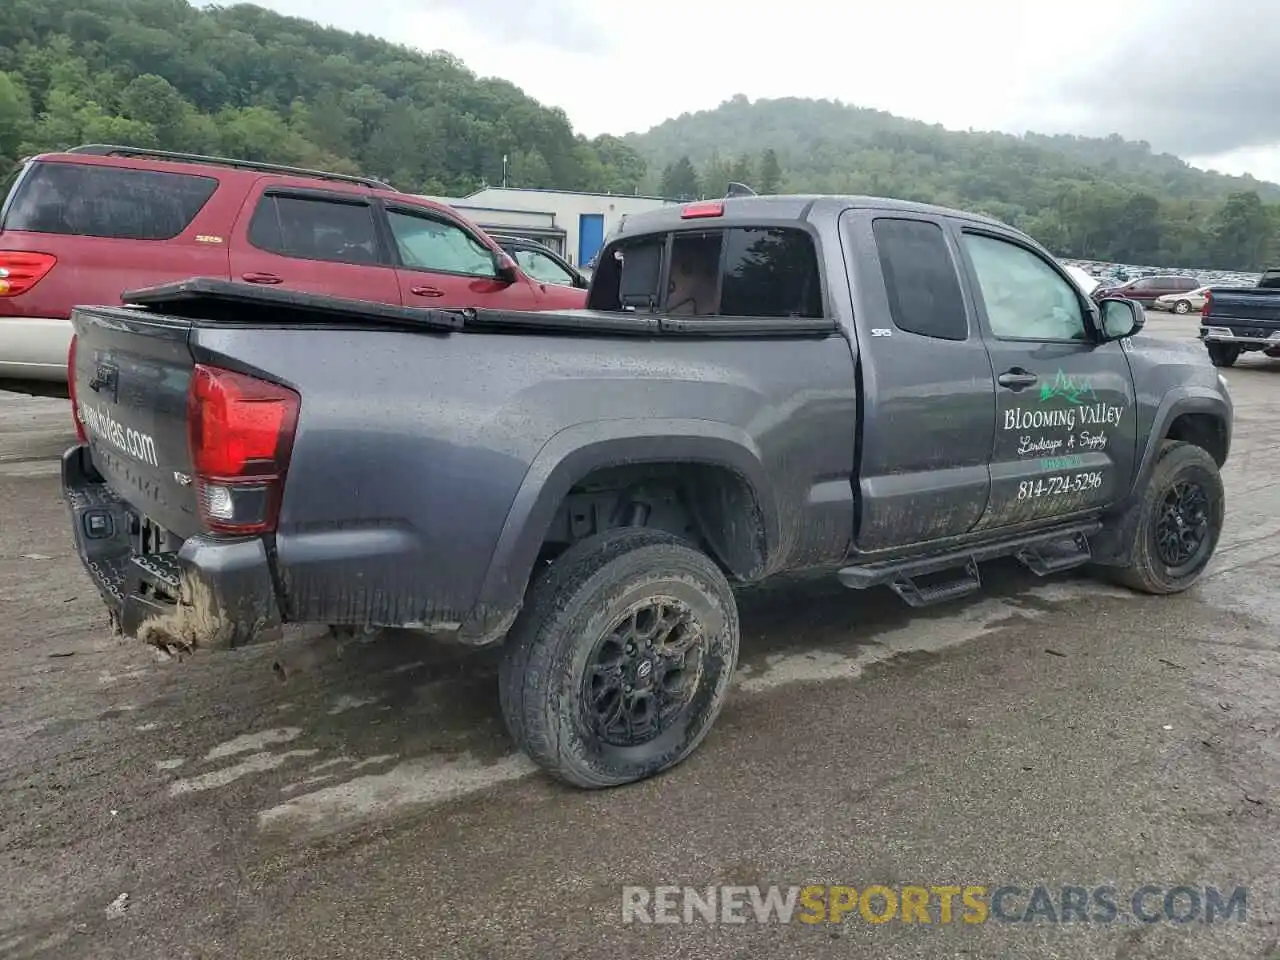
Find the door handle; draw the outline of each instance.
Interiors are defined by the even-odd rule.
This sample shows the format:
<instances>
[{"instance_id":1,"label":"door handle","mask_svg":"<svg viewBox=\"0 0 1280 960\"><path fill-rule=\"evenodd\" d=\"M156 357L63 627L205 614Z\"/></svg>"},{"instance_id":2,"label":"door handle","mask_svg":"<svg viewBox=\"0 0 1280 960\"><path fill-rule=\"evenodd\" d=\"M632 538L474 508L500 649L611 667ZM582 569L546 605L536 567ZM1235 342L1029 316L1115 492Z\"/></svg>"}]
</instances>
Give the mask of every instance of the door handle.
<instances>
[{"instance_id":1,"label":"door handle","mask_svg":"<svg viewBox=\"0 0 1280 960\"><path fill-rule=\"evenodd\" d=\"M997 381L999 385L1016 392L1034 385L1038 380L1038 375L1016 367L998 376Z\"/></svg>"},{"instance_id":2,"label":"door handle","mask_svg":"<svg viewBox=\"0 0 1280 960\"><path fill-rule=\"evenodd\" d=\"M411 288L411 293L417 296L436 298L444 296L445 292L439 288L428 286L416 286Z\"/></svg>"},{"instance_id":3,"label":"door handle","mask_svg":"<svg viewBox=\"0 0 1280 960\"><path fill-rule=\"evenodd\" d=\"M242 274L242 278L245 282L266 285L273 285L282 283L282 279L275 275L267 273L253 272Z\"/></svg>"}]
</instances>

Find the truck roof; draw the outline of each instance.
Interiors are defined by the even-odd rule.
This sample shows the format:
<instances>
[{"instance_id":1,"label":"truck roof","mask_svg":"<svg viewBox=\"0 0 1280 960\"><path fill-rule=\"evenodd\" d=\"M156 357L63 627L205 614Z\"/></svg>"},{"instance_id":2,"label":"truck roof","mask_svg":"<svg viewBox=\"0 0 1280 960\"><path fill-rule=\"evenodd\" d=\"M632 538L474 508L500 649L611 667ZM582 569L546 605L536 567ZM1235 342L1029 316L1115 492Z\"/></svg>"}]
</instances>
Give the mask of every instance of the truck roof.
<instances>
[{"instance_id":1,"label":"truck roof","mask_svg":"<svg viewBox=\"0 0 1280 960\"><path fill-rule=\"evenodd\" d=\"M865 208L948 217L1007 228L1006 224L984 215L923 203L898 199L856 195L797 194L711 199L669 205L653 211L629 215L617 231L617 237L655 232L681 227L714 226L734 223L788 220L805 220L816 210L839 210L853 208ZM684 212L688 207L719 205L724 213L713 217L690 219L684 218Z\"/></svg>"}]
</instances>

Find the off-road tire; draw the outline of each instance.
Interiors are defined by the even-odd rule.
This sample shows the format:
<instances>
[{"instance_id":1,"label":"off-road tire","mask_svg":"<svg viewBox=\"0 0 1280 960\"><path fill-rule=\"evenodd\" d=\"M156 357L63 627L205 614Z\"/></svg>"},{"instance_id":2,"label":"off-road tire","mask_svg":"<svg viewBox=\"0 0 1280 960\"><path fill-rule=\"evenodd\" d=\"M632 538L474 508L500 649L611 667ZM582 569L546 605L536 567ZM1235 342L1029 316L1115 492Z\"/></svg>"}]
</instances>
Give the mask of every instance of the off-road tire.
<instances>
[{"instance_id":1,"label":"off-road tire","mask_svg":"<svg viewBox=\"0 0 1280 960\"><path fill-rule=\"evenodd\" d=\"M506 726L519 747L550 775L572 785L593 790L642 780L677 765L695 750L712 726L726 698L739 653L739 625L736 601L725 577L709 557L673 535L653 530L627 527L584 539L561 554L531 585L521 613L506 640L499 671L500 703ZM689 607L705 629L700 672L683 713L648 743L619 746L599 735L588 714L584 685L588 662L599 640L626 610L648 597L674 597Z\"/></svg>"},{"instance_id":2,"label":"off-road tire","mask_svg":"<svg viewBox=\"0 0 1280 960\"><path fill-rule=\"evenodd\" d=\"M1232 344L1210 343L1206 345L1211 363L1216 367L1231 367L1239 357L1241 350L1239 346Z\"/></svg>"},{"instance_id":3,"label":"off-road tire","mask_svg":"<svg viewBox=\"0 0 1280 960\"><path fill-rule=\"evenodd\" d=\"M1189 301L1183 300L1179 300L1175 302L1173 310L1176 314L1183 315L1190 313L1191 309L1191 305Z\"/></svg>"},{"instance_id":4,"label":"off-road tire","mask_svg":"<svg viewBox=\"0 0 1280 960\"><path fill-rule=\"evenodd\" d=\"M1217 463L1204 448L1185 442L1164 441L1148 483L1134 508L1136 515L1131 552L1126 566L1108 568L1107 574L1115 581L1137 591L1152 594L1170 594L1186 590L1198 580L1212 558L1221 532L1225 510L1225 494ZM1207 501L1207 546L1189 569L1170 568L1159 556L1156 537L1163 501L1177 483L1187 480L1200 484Z\"/></svg>"}]
</instances>

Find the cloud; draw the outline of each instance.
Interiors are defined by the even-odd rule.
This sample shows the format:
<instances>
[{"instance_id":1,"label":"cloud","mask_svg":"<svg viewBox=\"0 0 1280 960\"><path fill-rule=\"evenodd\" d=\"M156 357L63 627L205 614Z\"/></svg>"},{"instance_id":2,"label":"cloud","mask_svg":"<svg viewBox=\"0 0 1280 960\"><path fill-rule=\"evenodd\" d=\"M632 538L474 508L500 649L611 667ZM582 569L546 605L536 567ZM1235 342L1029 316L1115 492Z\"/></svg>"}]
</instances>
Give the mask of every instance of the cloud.
<instances>
[{"instance_id":1,"label":"cloud","mask_svg":"<svg viewBox=\"0 0 1280 960\"><path fill-rule=\"evenodd\" d=\"M438 20L463 20L483 27L491 42L498 45L526 43L575 54L604 54L611 48L610 37L591 13L591 6L566 0L370 0L353 3L348 0L256 0L257 4L285 15L301 17L346 30L379 36L393 41L430 49L442 48L440 43L431 43L416 26Z\"/></svg>"},{"instance_id":2,"label":"cloud","mask_svg":"<svg viewBox=\"0 0 1280 960\"><path fill-rule=\"evenodd\" d=\"M1275 109L1280 85L1280 57L1276 56L1280 25L1254 0L1216 0L1212 3L1155 2L1144 0L1123 31L1062 86L1061 101L1073 112L1082 132L1104 133L1119 132L1129 138L1149 141L1155 149L1184 156L1214 156L1280 143L1280 110Z\"/></svg>"}]
</instances>

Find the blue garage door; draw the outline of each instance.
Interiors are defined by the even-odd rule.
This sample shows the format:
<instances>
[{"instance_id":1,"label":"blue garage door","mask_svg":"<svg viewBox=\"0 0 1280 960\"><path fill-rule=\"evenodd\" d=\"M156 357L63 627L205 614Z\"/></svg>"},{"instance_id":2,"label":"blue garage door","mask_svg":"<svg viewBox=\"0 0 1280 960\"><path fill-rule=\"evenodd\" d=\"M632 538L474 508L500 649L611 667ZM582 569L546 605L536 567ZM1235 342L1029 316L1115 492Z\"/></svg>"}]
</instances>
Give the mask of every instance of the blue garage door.
<instances>
[{"instance_id":1,"label":"blue garage door","mask_svg":"<svg viewBox=\"0 0 1280 960\"><path fill-rule=\"evenodd\" d=\"M600 249L604 238L604 214L581 214L579 220L579 237L578 266L585 266Z\"/></svg>"}]
</instances>

